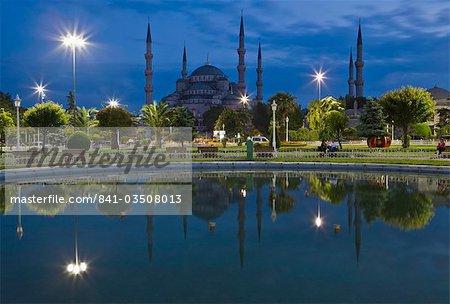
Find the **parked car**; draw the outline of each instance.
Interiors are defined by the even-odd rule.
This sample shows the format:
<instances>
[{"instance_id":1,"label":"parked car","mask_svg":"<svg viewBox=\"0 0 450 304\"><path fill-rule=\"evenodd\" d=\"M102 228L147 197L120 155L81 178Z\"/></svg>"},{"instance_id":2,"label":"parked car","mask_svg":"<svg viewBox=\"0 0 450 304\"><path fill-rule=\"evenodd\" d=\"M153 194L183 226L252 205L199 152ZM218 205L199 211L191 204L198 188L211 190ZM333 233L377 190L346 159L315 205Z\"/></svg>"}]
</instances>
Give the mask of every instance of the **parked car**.
<instances>
[{"instance_id":1,"label":"parked car","mask_svg":"<svg viewBox=\"0 0 450 304\"><path fill-rule=\"evenodd\" d=\"M253 136L251 139L254 144L259 143L263 144L264 143L269 143L269 141L266 137L262 136Z\"/></svg>"}]
</instances>

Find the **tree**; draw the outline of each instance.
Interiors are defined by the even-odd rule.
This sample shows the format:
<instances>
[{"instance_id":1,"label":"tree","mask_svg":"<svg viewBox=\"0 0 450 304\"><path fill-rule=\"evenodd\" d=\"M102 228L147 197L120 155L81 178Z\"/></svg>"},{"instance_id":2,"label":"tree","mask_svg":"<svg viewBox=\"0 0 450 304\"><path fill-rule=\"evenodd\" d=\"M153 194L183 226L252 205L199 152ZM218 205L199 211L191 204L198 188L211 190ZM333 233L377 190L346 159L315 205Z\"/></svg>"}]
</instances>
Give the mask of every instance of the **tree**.
<instances>
[{"instance_id":1,"label":"tree","mask_svg":"<svg viewBox=\"0 0 450 304\"><path fill-rule=\"evenodd\" d=\"M209 132L213 132L215 127L216 122L218 118L224 109L221 105L216 107L212 107L207 111L203 114L203 123L205 126L207 131ZM218 129L221 129L221 125L220 128Z\"/></svg>"},{"instance_id":2,"label":"tree","mask_svg":"<svg viewBox=\"0 0 450 304\"><path fill-rule=\"evenodd\" d=\"M194 127L195 123L195 120L192 113L186 108L184 107L175 107L171 109L169 114L170 118L170 125L173 127Z\"/></svg>"},{"instance_id":3,"label":"tree","mask_svg":"<svg viewBox=\"0 0 450 304\"><path fill-rule=\"evenodd\" d=\"M15 110L14 103L13 99L9 93L6 93L0 92L0 108L4 109L4 110L13 114Z\"/></svg>"},{"instance_id":4,"label":"tree","mask_svg":"<svg viewBox=\"0 0 450 304\"><path fill-rule=\"evenodd\" d=\"M332 97L326 97L322 99L314 101L308 105L308 113L306 116L310 129L319 131L318 132L322 132L325 127L324 121L327 114L331 111L336 111L343 112L344 110L343 106L339 101Z\"/></svg>"},{"instance_id":5,"label":"tree","mask_svg":"<svg viewBox=\"0 0 450 304\"><path fill-rule=\"evenodd\" d=\"M130 127L133 125L132 116L127 110L122 107L116 106L107 106L97 112L96 117L98 121L98 127L107 127L116 129L111 135L111 149L119 149L119 145L117 133L118 132L118 128L123 127Z\"/></svg>"},{"instance_id":6,"label":"tree","mask_svg":"<svg viewBox=\"0 0 450 304\"><path fill-rule=\"evenodd\" d=\"M95 118L98 111L95 107L91 108L88 109L83 106L84 107L77 107L76 116L76 118L74 122L74 126L77 127L86 127L84 128L90 127L97 126L98 122Z\"/></svg>"},{"instance_id":7,"label":"tree","mask_svg":"<svg viewBox=\"0 0 450 304\"><path fill-rule=\"evenodd\" d=\"M360 117L360 124L358 127L358 135L362 137L383 136L387 135L386 127L385 114L383 113L383 109L379 103L374 100L368 100L364 109L363 113Z\"/></svg>"},{"instance_id":8,"label":"tree","mask_svg":"<svg viewBox=\"0 0 450 304\"><path fill-rule=\"evenodd\" d=\"M274 99L277 105L276 114L276 121L280 128L280 133L285 135L286 122L285 120L287 116L294 121L294 125L296 120L293 116L299 115L300 109L299 105L296 102L297 97L289 93L283 92L279 92L273 96L268 99L271 104Z\"/></svg>"},{"instance_id":9,"label":"tree","mask_svg":"<svg viewBox=\"0 0 450 304\"><path fill-rule=\"evenodd\" d=\"M439 120L437 126L440 128L442 128L450 125L450 109L446 108L442 108L437 111L438 112Z\"/></svg>"},{"instance_id":10,"label":"tree","mask_svg":"<svg viewBox=\"0 0 450 304\"><path fill-rule=\"evenodd\" d=\"M65 112L61 105L57 104L52 101L47 101L49 102L35 104L34 106L26 111L23 118L25 125L31 127L35 127L42 128L43 138L43 147L45 147L46 140L48 131L49 130L45 128L56 127L60 127L68 124L69 120L68 116Z\"/></svg>"},{"instance_id":11,"label":"tree","mask_svg":"<svg viewBox=\"0 0 450 304\"><path fill-rule=\"evenodd\" d=\"M271 117L270 114L270 105L261 102L257 102L255 106L252 109L252 122L255 127L262 135L267 136L268 132L269 125Z\"/></svg>"},{"instance_id":12,"label":"tree","mask_svg":"<svg viewBox=\"0 0 450 304\"><path fill-rule=\"evenodd\" d=\"M331 110L326 116L325 120L326 128L328 128L330 133L332 137L337 139L340 147L341 150L342 148L341 139L344 131L346 128L348 124L348 117L344 114L341 112L335 110Z\"/></svg>"},{"instance_id":13,"label":"tree","mask_svg":"<svg viewBox=\"0 0 450 304\"><path fill-rule=\"evenodd\" d=\"M75 126L77 115L77 107L75 102L75 98L72 91L69 91L67 97L66 95L67 101L67 112L70 116L70 120L69 120L71 125Z\"/></svg>"},{"instance_id":14,"label":"tree","mask_svg":"<svg viewBox=\"0 0 450 304\"><path fill-rule=\"evenodd\" d=\"M251 119L250 114L247 110L243 109L235 110L229 108L225 108L222 112L218 118L216 122L216 126L215 126L217 130L222 129L223 124L225 126L225 130L228 137L234 137L239 133L242 135L246 134L248 131L246 127Z\"/></svg>"},{"instance_id":15,"label":"tree","mask_svg":"<svg viewBox=\"0 0 450 304\"><path fill-rule=\"evenodd\" d=\"M14 121L10 112L6 111L4 108L0 108L0 155L4 154L3 153L3 148L5 145L5 129L9 127L13 127L14 125Z\"/></svg>"},{"instance_id":16,"label":"tree","mask_svg":"<svg viewBox=\"0 0 450 304\"><path fill-rule=\"evenodd\" d=\"M442 108L438 110L438 112L439 120L437 126L439 128L436 132L440 135L450 134L450 109L444 108Z\"/></svg>"},{"instance_id":17,"label":"tree","mask_svg":"<svg viewBox=\"0 0 450 304\"><path fill-rule=\"evenodd\" d=\"M380 102L387 116L389 121L394 121L394 125L400 127L403 132L402 147L405 148L409 147L408 135L413 124L425 122L429 119L433 117L433 109L435 102L431 96L431 94L424 89L408 86L392 91L388 92L380 98Z\"/></svg>"},{"instance_id":18,"label":"tree","mask_svg":"<svg viewBox=\"0 0 450 304\"><path fill-rule=\"evenodd\" d=\"M426 123L417 123L411 127L411 133L415 136L417 136L423 138L430 138L431 136L431 130L428 124Z\"/></svg>"},{"instance_id":19,"label":"tree","mask_svg":"<svg viewBox=\"0 0 450 304\"><path fill-rule=\"evenodd\" d=\"M170 115L171 117L170 109L167 103L162 102L158 104L155 99L152 104L147 104L142 107L141 111L141 115L140 117L141 121L151 127L157 128L166 127L170 126Z\"/></svg>"}]
</instances>

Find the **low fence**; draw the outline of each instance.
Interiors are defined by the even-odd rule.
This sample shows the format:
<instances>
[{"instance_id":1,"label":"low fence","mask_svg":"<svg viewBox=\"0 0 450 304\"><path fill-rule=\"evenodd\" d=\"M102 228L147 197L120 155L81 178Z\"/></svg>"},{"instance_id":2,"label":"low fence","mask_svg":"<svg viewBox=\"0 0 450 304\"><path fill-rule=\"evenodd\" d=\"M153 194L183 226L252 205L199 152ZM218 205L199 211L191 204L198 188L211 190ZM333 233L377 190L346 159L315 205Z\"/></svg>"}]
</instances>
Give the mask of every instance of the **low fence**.
<instances>
[{"instance_id":1,"label":"low fence","mask_svg":"<svg viewBox=\"0 0 450 304\"><path fill-rule=\"evenodd\" d=\"M335 158L373 159L414 159L421 160L438 159L439 157L433 150L427 149L400 150L388 149L348 149L337 152L329 152L327 153L319 152L314 149L302 149L290 148L275 152L254 153L254 159L271 159L275 158L280 159L312 159ZM219 151L202 152L196 151L191 153L174 151L165 154L167 161L186 161L207 159L226 160L246 160L248 153L244 150L217 150ZM23 167L27 165L29 158L23 155L16 155L8 153L0 156L0 166L4 165L6 168L15 167ZM129 156L133 156L132 151L119 151L125 160ZM117 152L102 152L98 154L99 158L106 154L110 154L111 160ZM35 160L32 166L36 166L38 160Z\"/></svg>"}]
</instances>

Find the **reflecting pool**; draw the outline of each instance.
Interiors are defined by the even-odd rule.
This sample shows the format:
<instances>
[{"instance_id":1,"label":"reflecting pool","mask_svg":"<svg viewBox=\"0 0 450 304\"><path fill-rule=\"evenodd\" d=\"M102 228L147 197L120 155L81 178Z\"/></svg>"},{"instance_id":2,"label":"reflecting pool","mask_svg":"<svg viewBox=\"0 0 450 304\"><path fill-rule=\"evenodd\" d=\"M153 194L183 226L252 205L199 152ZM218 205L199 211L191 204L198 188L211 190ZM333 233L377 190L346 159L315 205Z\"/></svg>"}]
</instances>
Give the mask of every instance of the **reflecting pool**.
<instances>
[{"instance_id":1,"label":"reflecting pool","mask_svg":"<svg viewBox=\"0 0 450 304\"><path fill-rule=\"evenodd\" d=\"M60 216L56 214L36 216L1 215L1 303L29 302L182 303L262 303L266 302L295 303L325 302L348 303L449 303L449 210L450 178L445 176L388 175L357 173L303 172L223 172L194 174L192 216L130 216L125 213L121 216ZM85 268L74 275L74 267L77 263Z\"/></svg>"}]
</instances>

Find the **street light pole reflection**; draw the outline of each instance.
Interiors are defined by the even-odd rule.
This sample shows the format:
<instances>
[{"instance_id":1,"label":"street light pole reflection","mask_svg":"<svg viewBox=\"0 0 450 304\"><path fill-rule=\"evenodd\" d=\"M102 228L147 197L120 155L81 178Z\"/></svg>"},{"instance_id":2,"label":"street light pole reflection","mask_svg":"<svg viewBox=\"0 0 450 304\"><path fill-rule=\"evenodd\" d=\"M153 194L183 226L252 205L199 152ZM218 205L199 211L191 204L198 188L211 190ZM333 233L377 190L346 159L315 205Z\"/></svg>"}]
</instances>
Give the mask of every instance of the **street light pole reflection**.
<instances>
[{"instance_id":1,"label":"street light pole reflection","mask_svg":"<svg viewBox=\"0 0 450 304\"><path fill-rule=\"evenodd\" d=\"M82 273L87 271L87 263L85 262L80 262L79 258L78 247L78 243L77 226L78 224L76 211L76 207L75 205L74 224L75 245L75 262L73 263L69 263L66 268L67 272L72 275L76 276Z\"/></svg>"},{"instance_id":2,"label":"street light pole reflection","mask_svg":"<svg viewBox=\"0 0 450 304\"><path fill-rule=\"evenodd\" d=\"M320 199L318 196L317 209L317 215L315 219L315 224L317 228L320 228L321 227L323 222L322 221L320 210Z\"/></svg>"}]
</instances>

